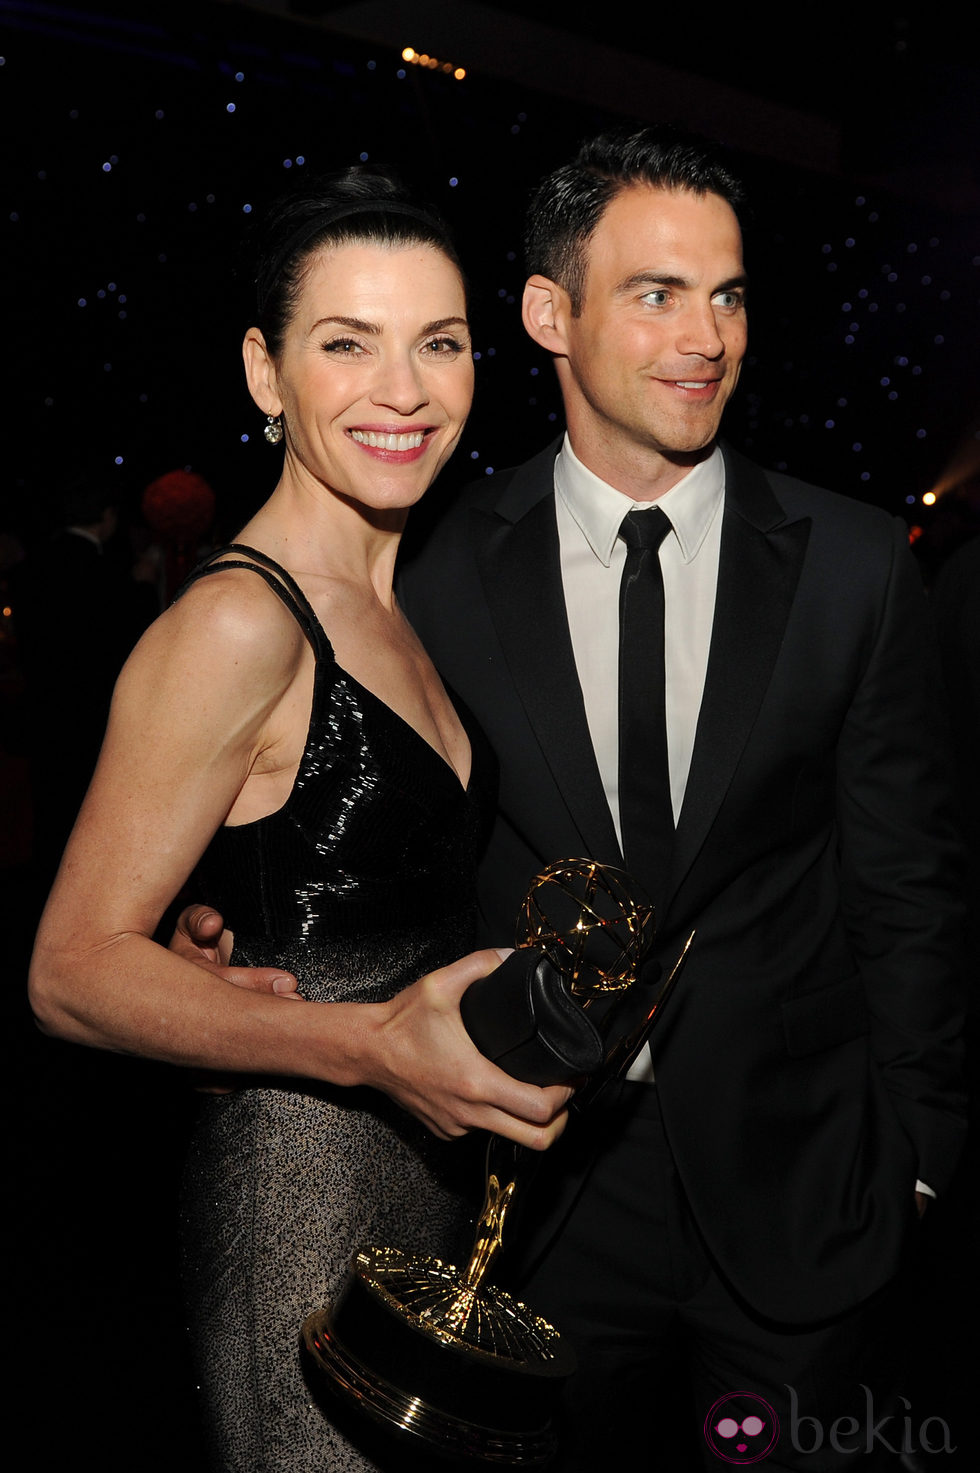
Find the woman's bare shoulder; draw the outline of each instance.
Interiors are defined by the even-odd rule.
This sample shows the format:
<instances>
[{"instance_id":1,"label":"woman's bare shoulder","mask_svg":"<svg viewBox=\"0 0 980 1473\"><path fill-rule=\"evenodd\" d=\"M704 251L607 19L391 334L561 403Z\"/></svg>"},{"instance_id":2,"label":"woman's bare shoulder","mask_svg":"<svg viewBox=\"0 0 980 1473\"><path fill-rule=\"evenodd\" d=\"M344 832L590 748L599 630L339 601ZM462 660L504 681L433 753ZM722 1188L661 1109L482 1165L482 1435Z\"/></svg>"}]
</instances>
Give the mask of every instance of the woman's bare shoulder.
<instances>
[{"instance_id":1,"label":"woman's bare shoulder","mask_svg":"<svg viewBox=\"0 0 980 1473\"><path fill-rule=\"evenodd\" d=\"M296 618L260 576L243 569L228 567L198 579L152 624L133 653L138 666L195 667L201 672L219 673L237 683L242 677L283 689L292 678L307 649L307 639Z\"/></svg>"}]
</instances>

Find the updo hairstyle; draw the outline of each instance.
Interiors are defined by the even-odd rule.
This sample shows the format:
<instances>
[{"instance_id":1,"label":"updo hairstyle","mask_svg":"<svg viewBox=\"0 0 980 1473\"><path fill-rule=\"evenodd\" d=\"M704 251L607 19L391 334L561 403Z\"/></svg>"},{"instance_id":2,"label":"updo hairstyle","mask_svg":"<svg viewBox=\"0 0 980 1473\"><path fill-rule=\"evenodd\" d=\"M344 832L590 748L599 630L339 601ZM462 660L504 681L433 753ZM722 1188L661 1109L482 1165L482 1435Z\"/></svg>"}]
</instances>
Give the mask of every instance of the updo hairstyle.
<instances>
[{"instance_id":1,"label":"updo hairstyle","mask_svg":"<svg viewBox=\"0 0 980 1473\"><path fill-rule=\"evenodd\" d=\"M300 188L279 197L252 229L250 276L254 286L254 325L261 329L269 354L275 359L281 351L284 336L296 307L309 263L325 247L370 242L392 247L421 243L439 250L457 269L466 284L449 228L436 210L412 199L404 185L391 174L357 165L343 171L308 181Z\"/></svg>"}]
</instances>

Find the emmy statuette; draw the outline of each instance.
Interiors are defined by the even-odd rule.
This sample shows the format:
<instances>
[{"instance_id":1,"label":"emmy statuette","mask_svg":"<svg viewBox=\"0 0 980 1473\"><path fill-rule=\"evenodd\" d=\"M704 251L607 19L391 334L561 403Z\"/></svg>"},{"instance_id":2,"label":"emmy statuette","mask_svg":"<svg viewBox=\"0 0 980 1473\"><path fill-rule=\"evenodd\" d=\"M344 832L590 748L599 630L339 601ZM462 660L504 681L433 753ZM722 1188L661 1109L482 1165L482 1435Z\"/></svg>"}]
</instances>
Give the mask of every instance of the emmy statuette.
<instances>
[{"instance_id":1,"label":"emmy statuette","mask_svg":"<svg viewBox=\"0 0 980 1473\"><path fill-rule=\"evenodd\" d=\"M493 1135L488 1144L485 1198L468 1263L461 1269L429 1256L394 1247L364 1246L355 1251L337 1302L307 1318L301 1336L308 1361L340 1397L385 1427L421 1439L436 1456L499 1466L540 1467L554 1451L553 1411L562 1387L575 1366L573 1353L552 1325L488 1280L488 1271L502 1248L505 1218L519 1189L533 1174L533 1153ZM624 872L584 859L554 863L533 882L518 921L518 947L499 968L467 989L461 1010L466 1027L479 1049L515 1077L541 1085L582 1079L572 1105L585 1111L607 1082L623 1076L649 1037L693 938L658 985L638 981L639 966L653 939L653 911Z\"/></svg>"}]
</instances>

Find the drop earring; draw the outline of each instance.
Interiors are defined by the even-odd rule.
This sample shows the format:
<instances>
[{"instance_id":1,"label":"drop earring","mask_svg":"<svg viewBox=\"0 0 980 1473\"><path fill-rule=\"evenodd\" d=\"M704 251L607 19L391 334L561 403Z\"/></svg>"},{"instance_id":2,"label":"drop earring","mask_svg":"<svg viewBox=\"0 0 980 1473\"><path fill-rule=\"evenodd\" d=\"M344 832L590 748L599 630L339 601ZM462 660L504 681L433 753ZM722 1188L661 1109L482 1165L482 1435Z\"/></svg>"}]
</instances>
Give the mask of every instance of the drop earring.
<instances>
[{"instance_id":1,"label":"drop earring","mask_svg":"<svg viewBox=\"0 0 980 1473\"><path fill-rule=\"evenodd\" d=\"M283 437L284 432L280 419L270 414L267 417L267 422L263 430L264 437L267 443L274 446L280 443Z\"/></svg>"}]
</instances>

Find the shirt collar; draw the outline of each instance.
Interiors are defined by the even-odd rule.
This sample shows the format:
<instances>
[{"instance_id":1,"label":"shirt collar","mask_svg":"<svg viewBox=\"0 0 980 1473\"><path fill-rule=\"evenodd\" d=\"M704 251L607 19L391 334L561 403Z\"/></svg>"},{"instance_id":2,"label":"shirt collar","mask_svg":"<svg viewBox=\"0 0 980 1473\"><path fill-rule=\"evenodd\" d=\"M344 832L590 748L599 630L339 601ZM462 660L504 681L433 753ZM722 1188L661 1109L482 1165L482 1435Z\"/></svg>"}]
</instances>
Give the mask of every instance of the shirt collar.
<instances>
[{"instance_id":1,"label":"shirt collar","mask_svg":"<svg viewBox=\"0 0 980 1473\"><path fill-rule=\"evenodd\" d=\"M697 555L724 497L725 481L724 459L717 445L709 457L696 465L673 487L654 502L633 502L585 467L574 454L567 433L555 463L555 489L600 562L609 567L623 517L630 508L660 507L671 522L684 563L688 563Z\"/></svg>"}]
</instances>

